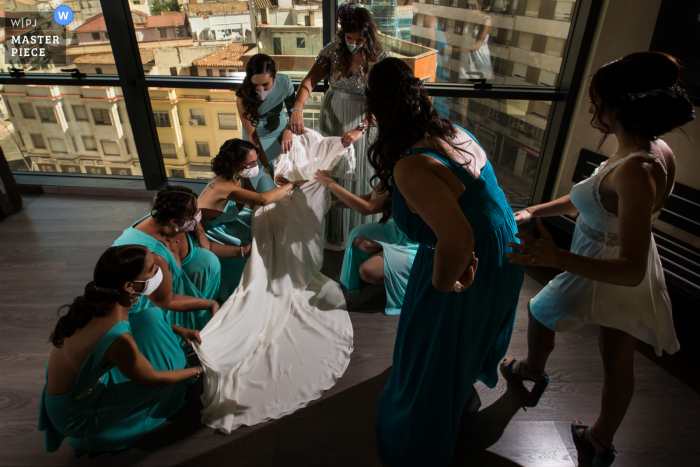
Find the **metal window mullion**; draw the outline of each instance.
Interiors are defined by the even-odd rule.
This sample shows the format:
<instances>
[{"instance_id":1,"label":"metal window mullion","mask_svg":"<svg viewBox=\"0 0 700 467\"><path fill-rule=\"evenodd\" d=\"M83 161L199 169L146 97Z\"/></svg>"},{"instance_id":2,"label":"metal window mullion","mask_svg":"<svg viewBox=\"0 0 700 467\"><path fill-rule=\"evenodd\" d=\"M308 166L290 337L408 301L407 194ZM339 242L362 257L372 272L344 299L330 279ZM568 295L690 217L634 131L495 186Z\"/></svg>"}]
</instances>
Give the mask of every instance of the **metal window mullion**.
<instances>
[{"instance_id":1,"label":"metal window mullion","mask_svg":"<svg viewBox=\"0 0 700 467\"><path fill-rule=\"evenodd\" d=\"M141 166L146 189L153 190L162 188L167 182L167 175L162 156L156 127L152 112L148 88L137 85L138 81L143 79L145 75L137 41L128 0L100 0L119 77L119 81L132 131L134 142Z\"/></svg>"},{"instance_id":2,"label":"metal window mullion","mask_svg":"<svg viewBox=\"0 0 700 467\"><path fill-rule=\"evenodd\" d=\"M603 0L578 0L572 18L572 25L556 88L566 90L566 99L553 103L550 110L535 182L533 183L530 198L531 205L549 202L554 195L553 190L558 174L580 87L583 80L585 68L602 8Z\"/></svg>"}]
</instances>

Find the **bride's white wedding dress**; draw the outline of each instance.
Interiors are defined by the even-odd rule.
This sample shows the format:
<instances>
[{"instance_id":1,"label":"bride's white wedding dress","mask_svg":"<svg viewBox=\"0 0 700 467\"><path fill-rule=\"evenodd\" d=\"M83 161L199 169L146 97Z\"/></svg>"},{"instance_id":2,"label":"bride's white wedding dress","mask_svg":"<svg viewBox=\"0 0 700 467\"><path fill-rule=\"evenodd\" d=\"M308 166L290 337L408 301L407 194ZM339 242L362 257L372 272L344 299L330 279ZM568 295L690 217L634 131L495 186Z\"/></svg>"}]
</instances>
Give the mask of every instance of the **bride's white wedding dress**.
<instances>
[{"instance_id":1,"label":"bride's white wedding dress","mask_svg":"<svg viewBox=\"0 0 700 467\"><path fill-rule=\"evenodd\" d=\"M319 273L323 262L324 216L330 205L330 192L312 179L317 169L330 170L346 179L354 176L354 152L344 149L339 138L324 138L308 129L306 134L294 137L293 149L277 158L275 173L291 180L311 180L306 185L272 205L255 209L252 228L253 238L252 249L239 286L201 332L202 345L195 344L195 349L205 368L202 419L204 424L227 433L243 425L252 425L289 414L321 396L322 392L332 387L348 366L353 348L353 330L340 285Z\"/></svg>"}]
</instances>

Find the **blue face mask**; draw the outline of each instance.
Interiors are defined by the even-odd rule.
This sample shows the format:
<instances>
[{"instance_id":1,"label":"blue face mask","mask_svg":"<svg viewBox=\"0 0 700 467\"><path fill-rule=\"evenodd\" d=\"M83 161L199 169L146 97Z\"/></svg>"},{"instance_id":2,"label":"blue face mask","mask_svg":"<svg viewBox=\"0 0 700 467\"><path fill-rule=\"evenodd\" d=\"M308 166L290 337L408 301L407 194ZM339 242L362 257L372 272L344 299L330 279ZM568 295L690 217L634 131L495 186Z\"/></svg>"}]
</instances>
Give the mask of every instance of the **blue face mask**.
<instances>
[{"instance_id":1,"label":"blue face mask","mask_svg":"<svg viewBox=\"0 0 700 467\"><path fill-rule=\"evenodd\" d=\"M360 51L363 47L363 45L355 45L351 44L346 41L346 44L351 53L354 55Z\"/></svg>"}]
</instances>

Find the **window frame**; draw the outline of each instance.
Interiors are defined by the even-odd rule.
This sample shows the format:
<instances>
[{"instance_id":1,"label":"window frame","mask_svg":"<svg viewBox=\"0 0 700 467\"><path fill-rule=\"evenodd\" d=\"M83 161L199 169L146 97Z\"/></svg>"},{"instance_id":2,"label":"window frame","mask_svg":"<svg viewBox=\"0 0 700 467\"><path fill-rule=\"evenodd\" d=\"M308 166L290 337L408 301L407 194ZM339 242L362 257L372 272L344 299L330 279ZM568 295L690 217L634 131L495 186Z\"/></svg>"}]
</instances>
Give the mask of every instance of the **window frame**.
<instances>
[{"instance_id":1,"label":"window frame","mask_svg":"<svg viewBox=\"0 0 700 467\"><path fill-rule=\"evenodd\" d=\"M7 72L0 72L0 84L88 86L111 86L120 88L130 124L140 130L132 135L143 175L142 179L147 189L159 189L169 181L160 149L148 88L161 87L203 89L236 89L242 80L226 77L186 76L153 76L145 74L130 13L129 0L102 0L101 4L109 41L116 60L117 75L92 74L76 78L61 73L43 74L28 74L18 77L12 76ZM552 105L542 146L537 177L529 200L533 203L546 201L552 191L579 89L583 79L583 74L604 0L577 0L571 15L571 29L563 53L561 67L555 87L524 85L493 85L490 89L470 83L426 83L426 89L431 96L444 97L537 100L552 101ZM335 18L338 3L333 0L322 0L323 30L323 43L327 45L333 38L337 30ZM102 186L104 178L83 176L84 186ZM325 92L329 87L325 80L315 88L313 92ZM23 172L21 183L31 183L33 173ZM436 5L448 5L447 1L434 0ZM298 89L301 79L293 79L292 83ZM466 24L462 32L469 30ZM432 3L427 0L421 3Z\"/></svg>"}]
</instances>

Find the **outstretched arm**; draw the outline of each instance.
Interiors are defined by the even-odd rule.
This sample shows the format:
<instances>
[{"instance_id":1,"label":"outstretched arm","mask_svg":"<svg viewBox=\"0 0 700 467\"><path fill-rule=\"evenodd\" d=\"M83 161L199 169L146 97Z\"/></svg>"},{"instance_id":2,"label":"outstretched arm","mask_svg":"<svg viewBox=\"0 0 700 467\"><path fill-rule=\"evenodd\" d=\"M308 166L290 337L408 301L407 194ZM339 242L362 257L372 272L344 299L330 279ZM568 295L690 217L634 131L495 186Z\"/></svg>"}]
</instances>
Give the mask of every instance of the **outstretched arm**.
<instances>
[{"instance_id":1,"label":"outstretched arm","mask_svg":"<svg viewBox=\"0 0 700 467\"><path fill-rule=\"evenodd\" d=\"M339 198L342 203L336 207L347 207L354 210L364 216L381 213L388 194L378 194L373 196L374 192L366 195L358 196L346 190L333 180L329 172L318 170L315 175L315 180L328 189Z\"/></svg>"},{"instance_id":2,"label":"outstretched arm","mask_svg":"<svg viewBox=\"0 0 700 467\"><path fill-rule=\"evenodd\" d=\"M194 368L160 371L156 371L151 364L140 352L131 334L126 333L121 336L111 345L106 354L108 361L112 362L122 373L126 377L143 387L150 388L162 387L172 385L198 375L198 368ZM199 373L204 370L200 366Z\"/></svg>"},{"instance_id":3,"label":"outstretched arm","mask_svg":"<svg viewBox=\"0 0 700 467\"><path fill-rule=\"evenodd\" d=\"M593 258L577 254L558 248L554 242L552 237L538 218L537 226L542 238L538 239L522 234L516 234L525 244L509 244L524 254L507 253L512 263L534 266L550 266L586 278L616 285L634 287L640 284L645 277L651 238L651 218L656 196L656 185L651 175L651 164L633 159L622 164L613 174L612 184L618 197L618 215L620 250L617 258Z\"/></svg>"}]
</instances>

